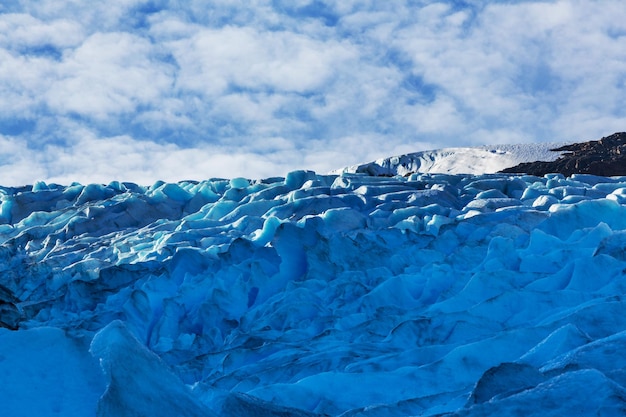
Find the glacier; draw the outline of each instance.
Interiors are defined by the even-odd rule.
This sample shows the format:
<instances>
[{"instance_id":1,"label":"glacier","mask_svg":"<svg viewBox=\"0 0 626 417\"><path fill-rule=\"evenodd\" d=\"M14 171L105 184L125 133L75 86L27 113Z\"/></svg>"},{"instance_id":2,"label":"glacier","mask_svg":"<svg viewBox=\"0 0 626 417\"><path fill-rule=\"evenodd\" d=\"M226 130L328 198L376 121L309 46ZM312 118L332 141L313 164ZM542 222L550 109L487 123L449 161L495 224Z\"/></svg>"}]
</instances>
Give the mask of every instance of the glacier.
<instances>
[{"instance_id":1,"label":"glacier","mask_svg":"<svg viewBox=\"0 0 626 417\"><path fill-rule=\"evenodd\" d=\"M14 416L340 416L345 417L522 415L527 416L622 415L626 413L626 201L626 177L564 176L426 174L386 177L349 173L322 175L309 171L294 171L283 177L254 180L241 178L140 185L128 183L58 185L41 182L26 187L0 187L0 400L4 414Z\"/></svg>"}]
</instances>

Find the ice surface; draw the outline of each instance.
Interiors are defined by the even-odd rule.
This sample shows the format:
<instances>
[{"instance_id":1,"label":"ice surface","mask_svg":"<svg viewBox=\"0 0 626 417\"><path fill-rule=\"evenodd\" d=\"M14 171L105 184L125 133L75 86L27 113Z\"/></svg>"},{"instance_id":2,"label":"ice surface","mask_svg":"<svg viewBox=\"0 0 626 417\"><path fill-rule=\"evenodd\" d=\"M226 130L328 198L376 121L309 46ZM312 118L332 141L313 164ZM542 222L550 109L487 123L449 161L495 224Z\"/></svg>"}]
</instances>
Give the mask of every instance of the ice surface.
<instances>
[{"instance_id":1,"label":"ice surface","mask_svg":"<svg viewBox=\"0 0 626 417\"><path fill-rule=\"evenodd\" d=\"M97 362L88 352L89 341L84 337L67 335L62 329L43 326L26 330L14 331L0 328L0 373L1 377L0 394L2 401L2 415L11 416L74 416L79 417L88 414L94 415L99 396L106 386Z\"/></svg>"},{"instance_id":2,"label":"ice surface","mask_svg":"<svg viewBox=\"0 0 626 417\"><path fill-rule=\"evenodd\" d=\"M626 409L625 333L626 206L622 205L626 178L488 175L412 174L407 177L378 177L359 174L319 175L309 171L295 171L283 178L256 181L240 178L141 186L125 183L62 186L42 183L20 188L0 187L0 365L2 410L13 416L132 415L316 416L507 415L621 415Z\"/></svg>"},{"instance_id":3,"label":"ice surface","mask_svg":"<svg viewBox=\"0 0 626 417\"><path fill-rule=\"evenodd\" d=\"M191 393L191 389L182 382L157 355L149 350L132 335L121 321L117 320L112 322L96 334L92 341L90 351L93 356L98 358L107 381L107 389L98 401L97 417L128 417L141 415L152 416L202 416L209 417L214 415Z\"/></svg>"}]
</instances>

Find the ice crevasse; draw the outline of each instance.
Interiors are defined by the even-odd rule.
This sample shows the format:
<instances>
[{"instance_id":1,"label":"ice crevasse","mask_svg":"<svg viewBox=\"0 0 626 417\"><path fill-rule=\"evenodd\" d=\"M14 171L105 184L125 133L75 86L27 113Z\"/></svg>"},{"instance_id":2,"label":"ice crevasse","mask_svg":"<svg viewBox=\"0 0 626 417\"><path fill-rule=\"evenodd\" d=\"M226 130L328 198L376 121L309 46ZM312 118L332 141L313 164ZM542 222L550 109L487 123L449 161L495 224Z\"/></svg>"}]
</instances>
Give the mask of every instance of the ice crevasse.
<instances>
[{"instance_id":1,"label":"ice crevasse","mask_svg":"<svg viewBox=\"0 0 626 417\"><path fill-rule=\"evenodd\" d=\"M190 416L404 416L571 415L623 415L626 411L626 300L626 177L562 176L412 174L408 177L377 177L357 174L321 175L299 170L284 177L252 181L243 178L157 184L147 187L129 183L55 185L40 183L27 187L0 187L0 376L0 400L7 415Z\"/></svg>"}]
</instances>

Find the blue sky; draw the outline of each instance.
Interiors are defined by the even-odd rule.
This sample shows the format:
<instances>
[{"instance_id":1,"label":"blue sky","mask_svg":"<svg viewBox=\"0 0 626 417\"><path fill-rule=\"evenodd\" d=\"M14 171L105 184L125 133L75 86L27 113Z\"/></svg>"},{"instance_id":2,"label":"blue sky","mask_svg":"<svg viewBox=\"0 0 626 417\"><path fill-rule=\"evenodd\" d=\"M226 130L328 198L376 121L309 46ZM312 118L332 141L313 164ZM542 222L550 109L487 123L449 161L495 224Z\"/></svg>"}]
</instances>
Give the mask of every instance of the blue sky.
<instances>
[{"instance_id":1,"label":"blue sky","mask_svg":"<svg viewBox=\"0 0 626 417\"><path fill-rule=\"evenodd\" d=\"M311 169L321 172L382 157L435 148L486 144L593 140L626 128L626 9L621 1L453 1L249 0L184 1L176 0L21 0L0 6L0 185L19 185L41 180L58 183L128 181L150 184L159 179L170 181L242 176L256 178L284 175L293 169Z\"/></svg>"}]
</instances>

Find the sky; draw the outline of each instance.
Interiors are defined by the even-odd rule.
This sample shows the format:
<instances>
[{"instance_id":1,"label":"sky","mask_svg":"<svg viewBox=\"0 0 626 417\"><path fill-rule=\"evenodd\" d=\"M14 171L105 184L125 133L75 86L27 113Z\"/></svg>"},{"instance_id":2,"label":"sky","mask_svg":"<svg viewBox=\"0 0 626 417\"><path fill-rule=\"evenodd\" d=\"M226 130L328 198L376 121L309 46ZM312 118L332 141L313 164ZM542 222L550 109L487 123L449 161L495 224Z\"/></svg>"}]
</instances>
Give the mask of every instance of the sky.
<instances>
[{"instance_id":1,"label":"sky","mask_svg":"<svg viewBox=\"0 0 626 417\"><path fill-rule=\"evenodd\" d=\"M626 9L622 0L512 1L236 0L17 0L0 4L0 185L15 186L42 181L59 184L126 181L149 185L158 180L172 181L238 177L259 178L282 176L295 169L312 169L319 173L388 156L433 149L491 144L595 140L626 128Z\"/></svg>"}]
</instances>

